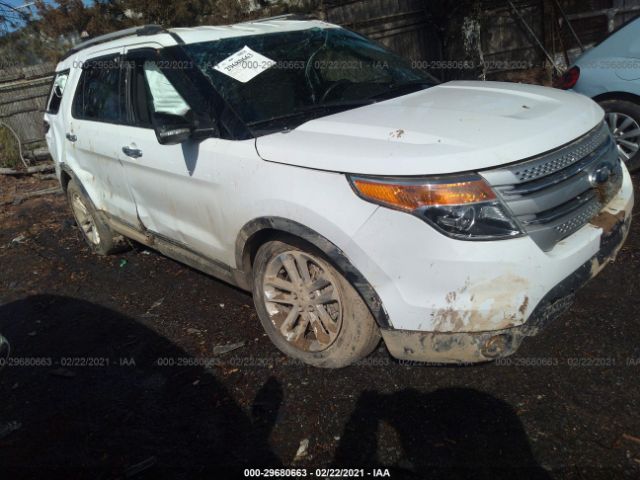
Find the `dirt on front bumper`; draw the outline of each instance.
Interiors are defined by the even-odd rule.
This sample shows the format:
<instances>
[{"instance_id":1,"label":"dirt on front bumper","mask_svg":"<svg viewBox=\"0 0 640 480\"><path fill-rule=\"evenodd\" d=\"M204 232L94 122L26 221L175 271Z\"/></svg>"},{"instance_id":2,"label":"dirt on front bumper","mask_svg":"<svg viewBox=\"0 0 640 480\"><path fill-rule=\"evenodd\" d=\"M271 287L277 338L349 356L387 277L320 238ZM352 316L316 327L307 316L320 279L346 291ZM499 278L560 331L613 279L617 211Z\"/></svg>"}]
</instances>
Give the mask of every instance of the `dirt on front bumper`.
<instances>
[{"instance_id":1,"label":"dirt on front bumper","mask_svg":"<svg viewBox=\"0 0 640 480\"><path fill-rule=\"evenodd\" d=\"M595 276L609 263L614 261L629 232L631 220L631 213L622 211L615 214L604 211L590 223L603 229L598 253L552 289L535 308L527 322L519 326L505 329L481 332L429 332L385 329L381 332L387 348L393 357L406 361L449 364L465 364L485 362L512 355L520 346L524 338L537 335L545 325L558 318L570 308L573 303L575 292Z\"/></svg>"}]
</instances>

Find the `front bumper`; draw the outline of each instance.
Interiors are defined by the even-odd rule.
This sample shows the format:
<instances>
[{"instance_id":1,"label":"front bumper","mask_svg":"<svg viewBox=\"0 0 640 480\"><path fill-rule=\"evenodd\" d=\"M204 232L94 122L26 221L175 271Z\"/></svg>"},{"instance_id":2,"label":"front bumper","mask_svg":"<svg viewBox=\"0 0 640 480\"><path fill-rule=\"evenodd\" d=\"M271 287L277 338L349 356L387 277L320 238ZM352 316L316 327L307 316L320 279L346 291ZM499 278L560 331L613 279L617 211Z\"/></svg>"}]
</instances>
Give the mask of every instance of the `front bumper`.
<instances>
[{"instance_id":1,"label":"front bumper","mask_svg":"<svg viewBox=\"0 0 640 480\"><path fill-rule=\"evenodd\" d=\"M603 231L600 251L593 257L551 290L536 307L526 323L516 327L486 332L460 332L450 333L397 330L382 330L382 336L391 355L401 360L442 363L475 363L493 360L514 354L525 337L536 335L547 324L562 315L571 307L576 291L583 286L609 263L614 261L629 232L631 215L614 217L618 220L609 225L608 231ZM613 221L608 217L607 222Z\"/></svg>"},{"instance_id":2,"label":"front bumper","mask_svg":"<svg viewBox=\"0 0 640 480\"><path fill-rule=\"evenodd\" d=\"M405 279L400 276L390 284L400 292L399 299L390 294L394 290L383 282L374 282L393 326L382 330L382 336L391 354L398 359L422 362L451 363L472 363L492 360L515 352L525 337L536 335L544 325L561 315L571 306L575 292L614 259L629 233L633 203L633 189L629 175L625 168L622 188L617 195L598 216L576 233L562 241L550 252L543 252L527 238L495 242L452 242L448 252L435 244L432 250L424 250L424 262L440 274L435 277L424 276L425 268L415 269L416 262L402 265L403 255L392 256L405 270ZM412 280L422 287L422 305L419 309L411 296L415 283L408 290L401 287ZM463 286L453 291L448 284L457 282ZM438 295L433 298L423 295L430 290ZM398 213L399 219L410 216ZM411 277L411 271L422 272ZM378 235L376 239L379 245L382 236ZM438 304L440 295L446 298ZM403 239L412 238L404 233Z\"/></svg>"}]
</instances>

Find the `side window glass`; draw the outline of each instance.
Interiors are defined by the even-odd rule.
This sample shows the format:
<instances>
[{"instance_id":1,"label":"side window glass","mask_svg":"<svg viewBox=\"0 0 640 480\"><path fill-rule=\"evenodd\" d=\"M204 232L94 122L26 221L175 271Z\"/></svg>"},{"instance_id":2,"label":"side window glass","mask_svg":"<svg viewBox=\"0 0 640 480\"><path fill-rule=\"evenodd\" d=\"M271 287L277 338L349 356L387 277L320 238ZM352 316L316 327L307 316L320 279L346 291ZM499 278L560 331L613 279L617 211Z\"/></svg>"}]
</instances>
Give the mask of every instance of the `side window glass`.
<instances>
[{"instance_id":1,"label":"side window glass","mask_svg":"<svg viewBox=\"0 0 640 480\"><path fill-rule=\"evenodd\" d=\"M121 121L122 103L122 98L120 86L120 63L117 57L108 59L95 60L85 65L82 74L74 104L74 116L91 120L115 123Z\"/></svg>"},{"instance_id":2,"label":"side window glass","mask_svg":"<svg viewBox=\"0 0 640 480\"><path fill-rule=\"evenodd\" d=\"M70 71L64 71L56 74L53 83L52 88L47 105L46 111L51 114L57 114L59 110L63 94L68 77Z\"/></svg>"},{"instance_id":3,"label":"side window glass","mask_svg":"<svg viewBox=\"0 0 640 480\"><path fill-rule=\"evenodd\" d=\"M165 76L153 61L145 61L143 67L144 73L149 89L151 97L153 114L165 114L184 117L189 111L190 107Z\"/></svg>"}]
</instances>

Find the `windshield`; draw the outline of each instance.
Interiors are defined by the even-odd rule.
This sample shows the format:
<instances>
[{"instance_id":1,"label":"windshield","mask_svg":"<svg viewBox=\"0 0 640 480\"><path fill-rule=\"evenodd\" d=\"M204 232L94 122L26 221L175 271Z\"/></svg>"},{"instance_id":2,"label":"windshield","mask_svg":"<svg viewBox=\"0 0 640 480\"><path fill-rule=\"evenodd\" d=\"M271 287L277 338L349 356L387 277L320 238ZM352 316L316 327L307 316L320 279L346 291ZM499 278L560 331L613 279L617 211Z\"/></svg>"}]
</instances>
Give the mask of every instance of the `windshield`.
<instances>
[{"instance_id":1,"label":"windshield","mask_svg":"<svg viewBox=\"0 0 640 480\"><path fill-rule=\"evenodd\" d=\"M405 94L434 85L437 81L425 72L412 68L409 62L361 36L340 28L313 28L305 30L237 37L186 45L184 47L199 69L207 76L218 92L255 135L294 127L310 119Z\"/></svg>"}]
</instances>

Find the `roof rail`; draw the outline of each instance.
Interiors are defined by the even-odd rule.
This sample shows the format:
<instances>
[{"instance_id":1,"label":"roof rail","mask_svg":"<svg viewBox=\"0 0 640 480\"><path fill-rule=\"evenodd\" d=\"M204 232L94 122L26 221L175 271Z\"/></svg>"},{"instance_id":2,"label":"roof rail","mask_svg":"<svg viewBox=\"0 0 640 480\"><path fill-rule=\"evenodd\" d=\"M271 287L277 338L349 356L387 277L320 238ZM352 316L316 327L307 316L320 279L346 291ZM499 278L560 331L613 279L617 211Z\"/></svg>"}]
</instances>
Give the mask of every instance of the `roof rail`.
<instances>
[{"instance_id":1,"label":"roof rail","mask_svg":"<svg viewBox=\"0 0 640 480\"><path fill-rule=\"evenodd\" d=\"M270 21L277 20L313 20L317 18L312 15L308 14L292 13L288 13L290 14L285 14L269 17L260 18L252 20L248 20L241 23L257 23Z\"/></svg>"},{"instance_id":2,"label":"roof rail","mask_svg":"<svg viewBox=\"0 0 640 480\"><path fill-rule=\"evenodd\" d=\"M161 25L145 25L121 30L98 36L80 43L73 47L62 56L61 61L80 51L89 47L125 37L136 35L140 36L151 35L167 31Z\"/></svg>"}]
</instances>

